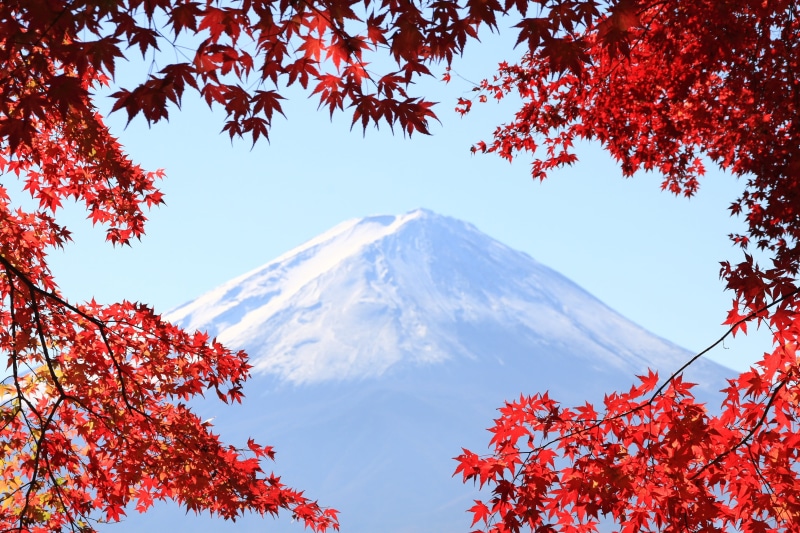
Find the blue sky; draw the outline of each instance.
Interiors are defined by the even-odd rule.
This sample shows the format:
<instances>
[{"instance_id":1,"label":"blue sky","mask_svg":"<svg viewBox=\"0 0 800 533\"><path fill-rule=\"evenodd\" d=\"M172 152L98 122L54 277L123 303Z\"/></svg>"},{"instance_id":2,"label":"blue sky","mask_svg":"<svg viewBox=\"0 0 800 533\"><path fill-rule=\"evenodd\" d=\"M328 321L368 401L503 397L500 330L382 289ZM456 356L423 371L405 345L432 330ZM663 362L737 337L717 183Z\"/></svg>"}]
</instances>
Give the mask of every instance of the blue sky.
<instances>
[{"instance_id":1,"label":"blue sky","mask_svg":"<svg viewBox=\"0 0 800 533\"><path fill-rule=\"evenodd\" d=\"M647 174L624 180L616 164L595 145L579 146L580 162L540 183L530 179L529 160L522 158L510 164L492 155L471 155L469 146L489 137L495 126L510 116L514 107L492 103L476 106L465 119L452 112L457 96L472 96L470 83L456 76L449 85L434 81L422 83L418 91L441 103L436 107L442 123L432 125L433 136L394 137L387 128L350 131L348 117L342 113L332 120L302 93L293 92L284 107L288 119L277 118L268 143L232 142L220 132L225 113L210 110L193 94L185 100L182 111L173 110L170 121L149 129L139 117L126 128L122 113L109 120L134 159L148 169L165 168L168 177L163 183L167 205L151 212L147 236L130 248L114 248L105 243L102 230L92 228L79 208L68 207L63 218L74 232L75 244L52 255L52 265L64 294L73 301L96 297L101 303L125 299L147 302L163 313L237 275L254 268L344 220L374 214L397 214L421 207L471 222L484 232L566 275L622 314L659 335L694 351L714 342L725 330L721 325L731 301L718 277L720 260L741 258L725 236L742 225L726 211L742 184L710 168L697 197L687 200L660 191L660 176ZM767 335L727 342L710 357L738 369L747 368L770 345ZM503 54L498 41L491 41L454 66L457 74L477 82ZM146 69L134 62L120 78L129 80L144 76ZM99 99L100 110L108 112L111 100Z\"/></svg>"}]
</instances>

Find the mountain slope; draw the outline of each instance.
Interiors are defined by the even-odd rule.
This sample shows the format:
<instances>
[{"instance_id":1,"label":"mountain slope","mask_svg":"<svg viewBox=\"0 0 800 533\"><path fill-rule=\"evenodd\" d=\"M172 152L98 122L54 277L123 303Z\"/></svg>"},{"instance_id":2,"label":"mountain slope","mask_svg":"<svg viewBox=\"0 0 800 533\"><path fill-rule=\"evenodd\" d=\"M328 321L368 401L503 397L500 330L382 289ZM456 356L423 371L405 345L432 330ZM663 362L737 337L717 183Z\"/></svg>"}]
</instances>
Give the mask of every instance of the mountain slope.
<instances>
[{"instance_id":1,"label":"mountain slope","mask_svg":"<svg viewBox=\"0 0 800 533\"><path fill-rule=\"evenodd\" d=\"M172 312L169 318L186 327L208 331L223 343L247 348L256 371L272 374L294 384L377 377L397 367L440 363L457 358L507 360L509 349L502 343L520 344L545 358L554 353L569 352L596 369L614 369L630 375L643 372L647 367L676 368L686 359L686 352L630 323L561 275L479 232L468 224L420 209L402 216L379 216L346 222L260 268L235 279Z\"/></svg>"},{"instance_id":2,"label":"mountain slope","mask_svg":"<svg viewBox=\"0 0 800 533\"><path fill-rule=\"evenodd\" d=\"M244 406L223 406L215 402L197 404L203 416L216 416L214 423L226 439L241 443L249 436L274 446L278 452L276 470L285 474L284 481L342 512L343 533L427 533L471 530L466 510L471 506L476 490L450 478L461 446L483 451L490 436L484 431L505 399L547 390L566 405L601 399L604 392L628 386L649 367L668 375L691 357L690 353L636 326L554 271L488 237L469 224L421 210L399 216L370 217L344 223L258 269L238 277L172 312L170 318L185 327L206 330L232 347L248 349L254 369ZM261 531L266 526L258 517L231 525L203 517L186 517L166 505L143 517L132 517L123 525L107 527L108 531L137 531L155 524L174 532ZM699 383L698 396L710 398L733 372L702 359L690 368L689 379ZM276 531L301 531L298 525L282 521L266 525Z\"/></svg>"}]
</instances>

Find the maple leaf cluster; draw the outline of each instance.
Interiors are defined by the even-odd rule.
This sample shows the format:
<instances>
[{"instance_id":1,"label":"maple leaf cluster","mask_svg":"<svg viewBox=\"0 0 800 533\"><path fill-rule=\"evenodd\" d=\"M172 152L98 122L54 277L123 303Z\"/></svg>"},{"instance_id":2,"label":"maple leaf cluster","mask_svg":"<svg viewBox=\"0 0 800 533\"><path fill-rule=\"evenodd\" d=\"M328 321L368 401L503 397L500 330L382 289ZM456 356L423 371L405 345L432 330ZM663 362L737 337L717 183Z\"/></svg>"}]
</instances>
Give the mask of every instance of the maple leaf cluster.
<instances>
[{"instance_id":1,"label":"maple leaf cluster","mask_svg":"<svg viewBox=\"0 0 800 533\"><path fill-rule=\"evenodd\" d=\"M551 170L578 161L572 146L578 140L597 140L619 162L625 177L644 169L663 175L662 189L690 197L697 191L708 161L744 181L744 191L729 209L746 220L746 232L729 236L746 253L740 264L722 263L721 275L735 297L726 321L729 336L746 331L749 321L768 326L773 334L773 347L757 364L730 382L719 412L698 404L678 371L660 385L652 373L628 392L608 395L601 406L566 408L542 393L505 404L494 424L489 456L480 456L466 449L458 458L457 475L491 489L491 495L469 509L481 530L501 533L528 530L538 533L609 530L625 532L654 531L764 532L800 530L800 475L798 445L800 410L800 324L797 277L800 266L800 162L800 6L791 0L752 2L619 0L611 2L553 2L548 16L522 19L519 42L530 46L518 64L501 63L494 79L484 80L476 90L478 102L515 96L523 102L511 121L496 128L492 141L477 144L472 151L492 152L510 160L524 153L533 154L532 175L543 180ZM748 251L754 245L770 265L760 265ZM456 110L467 114L474 101L462 98Z\"/></svg>"},{"instance_id":2,"label":"maple leaf cluster","mask_svg":"<svg viewBox=\"0 0 800 533\"><path fill-rule=\"evenodd\" d=\"M531 47L518 64L500 63L497 75L476 87L481 102L516 95L523 101L513 120L496 128L492 142L476 144L472 151L493 152L510 161L521 153L533 153L532 176L543 180L550 170L577 162L573 144L578 140L598 141L620 163L623 174L629 177L641 170L656 171L663 176L662 189L692 197L705 170L704 158L745 181L745 192L730 207L732 214L744 217L748 227L746 234L730 235L734 243L746 249L751 244L768 251L774 267L761 271L749 255L741 265L723 264L723 276L736 296L741 317L793 291L800 253L795 246L800 233L797 217L799 156L798 111L800 104L800 81L797 77L800 8L790 0L755 3L699 1L690 7L678 1L619 0L608 4L602 13L598 2L555 2L556 6L569 6L565 13L554 7L546 18L525 18L519 24L519 41ZM474 101L462 98L457 109L466 114ZM562 33L554 38L554 28ZM789 299L781 307L792 306Z\"/></svg>"}]
</instances>

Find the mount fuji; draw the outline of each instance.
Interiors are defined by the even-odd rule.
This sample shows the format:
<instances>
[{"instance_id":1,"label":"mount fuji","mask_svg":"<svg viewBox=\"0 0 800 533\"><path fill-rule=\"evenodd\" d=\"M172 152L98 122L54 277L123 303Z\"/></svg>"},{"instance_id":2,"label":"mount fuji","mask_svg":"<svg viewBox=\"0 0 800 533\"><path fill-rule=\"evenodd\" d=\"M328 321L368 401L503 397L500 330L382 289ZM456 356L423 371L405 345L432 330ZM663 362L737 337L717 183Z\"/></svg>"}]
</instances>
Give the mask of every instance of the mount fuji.
<instances>
[{"instance_id":1,"label":"mount fuji","mask_svg":"<svg viewBox=\"0 0 800 533\"><path fill-rule=\"evenodd\" d=\"M253 368L243 407L201 401L196 407L201 416L214 416L215 429L229 442L242 444L248 435L277 449L276 468L288 485L305 488L307 495L341 511L342 533L444 533L470 530L469 508L477 490L451 477L462 445L479 453L489 442L488 427L504 400L547 390L566 405L601 400L604 393L628 387L650 367L667 377L693 354L635 325L553 270L483 234L470 224L420 209L402 216L375 216L345 222L261 267L234 279L167 314L170 320L188 329L205 330L230 347L247 349ZM174 532L261 531L302 531L301 525L250 516L233 524L203 516L186 515L173 506L162 505L142 516L132 512L122 524L104 526L104 531L125 533L154 527ZM701 358L685 372L699 398L715 403L733 371Z\"/></svg>"}]
</instances>

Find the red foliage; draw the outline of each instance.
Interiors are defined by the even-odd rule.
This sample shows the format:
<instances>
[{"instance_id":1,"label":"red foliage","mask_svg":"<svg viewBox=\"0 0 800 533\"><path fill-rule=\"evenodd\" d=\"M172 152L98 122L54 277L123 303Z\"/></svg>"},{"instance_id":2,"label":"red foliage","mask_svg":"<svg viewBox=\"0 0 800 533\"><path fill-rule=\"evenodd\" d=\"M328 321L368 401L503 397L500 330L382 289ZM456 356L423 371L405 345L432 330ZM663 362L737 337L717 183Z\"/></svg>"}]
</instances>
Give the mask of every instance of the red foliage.
<instances>
[{"instance_id":1,"label":"red foliage","mask_svg":"<svg viewBox=\"0 0 800 533\"><path fill-rule=\"evenodd\" d=\"M476 522L498 532L528 527L538 532L590 530L602 515L626 531L650 530L759 531L798 528L798 365L795 353L800 334L795 279L798 271L800 135L799 13L796 1L642 0L422 0L206 0L6 0L0 3L0 173L17 176L39 205L35 211L18 210L0 185L0 344L13 374L0 387L0 527L16 531L87 530L93 517L115 521L129 502L144 511L156 499L171 499L230 518L249 510L270 514L286 508L317 531L337 526L336 516L261 471L261 459L273 453L251 442L245 451L226 446L180 402L212 388L225 401L239 401L248 369L244 353L233 353L205 337L170 326L142 304L73 304L60 294L47 266L47 251L70 240L55 216L67 197L84 203L92 221L106 226L109 241L126 245L143 234L146 208L163 203L156 185L161 173L146 172L130 161L93 106L92 93L113 78L116 63L130 48L149 58L162 49L176 57L135 87L116 89L114 109L153 123L167 118L189 88L226 112L225 130L232 136L268 137L273 116L281 112L282 86L300 84L331 113L352 108L352 123L397 125L404 133L427 132L433 103L408 93L411 83L435 62L449 63L484 26L496 30L499 15L520 16L518 43L528 50L519 64L501 64L497 77L479 86L478 102L517 93L524 103L514 119L473 150L495 152L510 160L520 152L534 152L533 176L542 180L550 169L577 161L571 147L577 138L598 140L620 162L625 176L641 169L661 172L665 190L692 196L703 173L703 156L746 181L746 190L730 209L746 218L748 231L730 238L743 249L754 244L769 253L773 264L765 269L748 256L739 265L723 264L722 274L736 297L728 321L734 333L752 318L773 328L776 349L730 385L720 416L709 415L677 375L659 390L652 374L631 392L609 395L600 414L591 405L566 410L545 395L523 398L504 407L493 431L494 455L482 458L465 450L457 471L493 488L493 497L472 507ZM368 58L382 52L395 59L396 69L377 74ZM457 109L468 113L473 101L461 98Z\"/></svg>"},{"instance_id":2,"label":"red foliage","mask_svg":"<svg viewBox=\"0 0 800 533\"><path fill-rule=\"evenodd\" d=\"M619 162L626 177L640 170L656 170L664 176L662 187L676 194L694 195L704 171L704 158L745 181L745 192L731 207L732 214L745 217L747 234L730 236L734 243L746 250L752 244L765 251L772 265L764 269L748 253L740 264L723 263L721 274L735 297L727 321L731 333L745 332L748 320L768 325L773 332L774 348L756 366L730 382L719 416L696 403L678 372L658 388L656 375L642 377L642 384L625 393L608 395L600 409L590 405L568 410L543 394L507 403L492 429L491 454L482 458L467 450L458 457L457 474L493 489L491 497L471 508L475 520L485 531L595 531L602 520L606 529L627 532L650 531L797 531L800 527L800 470L799 466L800 368L796 353L800 338L796 277L800 263L800 178L800 53L800 10L796 2L618 0L609 3L556 1L545 17L525 19L517 26L529 50L518 65L501 64L495 79L481 83L479 95L500 99L514 93L524 102L512 121L497 128L492 142L478 144L477 151L494 152L510 160L522 152L534 153L533 176L543 180L551 169L576 161L572 146L576 139L598 140ZM461 101L458 109L468 113L472 101Z\"/></svg>"}]
</instances>

